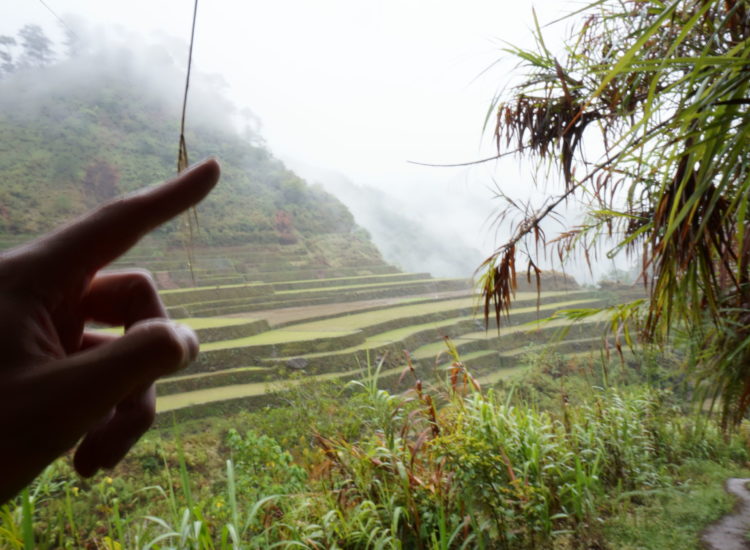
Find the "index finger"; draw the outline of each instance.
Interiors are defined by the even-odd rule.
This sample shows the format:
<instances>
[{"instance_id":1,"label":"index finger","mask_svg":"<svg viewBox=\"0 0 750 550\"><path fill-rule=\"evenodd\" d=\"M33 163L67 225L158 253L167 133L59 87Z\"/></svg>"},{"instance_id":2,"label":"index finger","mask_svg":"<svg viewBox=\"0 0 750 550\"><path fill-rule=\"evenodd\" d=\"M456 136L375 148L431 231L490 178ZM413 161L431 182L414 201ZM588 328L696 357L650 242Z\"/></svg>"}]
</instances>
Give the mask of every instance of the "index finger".
<instances>
[{"instance_id":1,"label":"index finger","mask_svg":"<svg viewBox=\"0 0 750 550\"><path fill-rule=\"evenodd\" d=\"M89 213L41 238L37 243L50 261L80 267L90 274L111 262L137 243L140 238L153 229L200 202L213 188L219 180L220 170L217 160L210 159L195 166L169 181L116 199L97 208Z\"/></svg>"}]
</instances>

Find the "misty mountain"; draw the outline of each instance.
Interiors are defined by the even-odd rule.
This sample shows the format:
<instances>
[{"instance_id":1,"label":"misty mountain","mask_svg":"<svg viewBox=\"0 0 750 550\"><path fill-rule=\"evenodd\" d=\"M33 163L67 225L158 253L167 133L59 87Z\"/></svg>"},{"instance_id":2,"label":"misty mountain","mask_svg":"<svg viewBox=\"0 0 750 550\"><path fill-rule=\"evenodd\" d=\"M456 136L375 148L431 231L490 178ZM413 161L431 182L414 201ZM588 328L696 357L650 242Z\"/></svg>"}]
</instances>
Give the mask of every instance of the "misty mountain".
<instances>
[{"instance_id":1,"label":"misty mountain","mask_svg":"<svg viewBox=\"0 0 750 550\"><path fill-rule=\"evenodd\" d=\"M184 77L166 47L134 48L97 45L87 38L68 48L74 54L53 60L13 65L0 77L0 234L25 235L41 233L109 198L173 176L175 172L179 131L179 118ZM191 86L186 138L190 158L195 161L213 154L221 159L223 170L222 181L213 194L199 206L197 244L226 245L250 243L294 243L315 235L335 233L345 235L348 243L365 248L370 255L379 255L346 207L319 186L310 186L268 151L260 137L221 95L221 79L198 77ZM182 241L180 222L171 222L157 232L171 244ZM242 132L238 132L238 120L245 123Z\"/></svg>"},{"instance_id":2,"label":"misty mountain","mask_svg":"<svg viewBox=\"0 0 750 550\"><path fill-rule=\"evenodd\" d=\"M373 241L382 253L385 260L407 271L427 271L437 276L454 277L470 277L483 259L482 253L467 244L459 236L446 231L441 235L423 225L414 209L418 199L408 204L401 202L395 197L379 189L369 186L356 184L342 174L310 166L295 160L287 160L288 164L309 180L319 184L342 201L353 214L359 225L368 231Z\"/></svg>"}]
</instances>

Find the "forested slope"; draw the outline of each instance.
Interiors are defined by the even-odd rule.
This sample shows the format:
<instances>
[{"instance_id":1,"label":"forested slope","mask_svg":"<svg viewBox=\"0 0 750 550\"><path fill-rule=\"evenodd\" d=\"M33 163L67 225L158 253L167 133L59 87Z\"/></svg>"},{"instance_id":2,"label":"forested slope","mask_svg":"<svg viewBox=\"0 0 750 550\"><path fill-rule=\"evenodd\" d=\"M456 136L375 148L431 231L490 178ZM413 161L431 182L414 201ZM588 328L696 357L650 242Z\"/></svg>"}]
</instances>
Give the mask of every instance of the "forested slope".
<instances>
[{"instance_id":1,"label":"forested slope","mask_svg":"<svg viewBox=\"0 0 750 550\"><path fill-rule=\"evenodd\" d=\"M145 59L132 52L88 47L55 63L44 61L22 64L0 74L0 236L24 235L42 232L106 199L175 174L182 78L172 58L163 51L152 52ZM241 119L215 86L198 81L188 109L187 145L192 161L212 154L220 158L223 168L222 183L199 208L196 245L233 245L250 243L291 244L317 235L340 234L354 245L364 247L368 255L380 257L365 231L358 228L346 207L319 187L313 187L289 170L265 148L261 138L250 130L237 131ZM184 234L177 221L158 231L168 245L181 242Z\"/></svg>"}]
</instances>

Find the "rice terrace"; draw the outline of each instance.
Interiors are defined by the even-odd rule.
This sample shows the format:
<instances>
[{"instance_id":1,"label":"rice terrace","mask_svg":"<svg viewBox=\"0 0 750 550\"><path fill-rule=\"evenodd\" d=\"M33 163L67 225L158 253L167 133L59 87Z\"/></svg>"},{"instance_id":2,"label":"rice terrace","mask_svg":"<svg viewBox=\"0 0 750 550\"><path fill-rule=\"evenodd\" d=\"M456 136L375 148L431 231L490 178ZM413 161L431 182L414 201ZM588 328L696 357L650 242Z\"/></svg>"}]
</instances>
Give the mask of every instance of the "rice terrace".
<instances>
[{"instance_id":1,"label":"rice terrace","mask_svg":"<svg viewBox=\"0 0 750 550\"><path fill-rule=\"evenodd\" d=\"M545 292L538 307L536 291L520 292L506 327L485 329L470 282L462 279L436 279L427 274L399 273L385 262L362 263L331 269L304 264L304 250L289 250L300 265L276 272L279 260L268 264L258 263L252 250L232 250L231 259L201 256L196 252L195 272L203 286L164 290L161 294L173 317L197 330L203 347L199 360L187 370L158 382L158 413L183 411L192 418L202 410L224 410L232 406L256 407L267 401L274 388L294 374L296 380L343 378L350 379L362 375L368 363L382 364L381 382L398 379L404 367L404 350L427 376L431 368L452 363L443 340L450 337L461 354L462 360L480 379L494 380L514 371L518 357L534 343L544 346L561 323L532 327L524 324L543 319L559 308L595 307L604 304L599 292L579 290L576 283L562 274L548 278L550 288L559 289ZM587 324L570 332L557 346L569 353L600 349L602 338ZM168 269L152 269L161 280L174 280ZM135 254L129 261L148 268L151 261ZM154 268L169 268L170 262L160 253ZM178 249L171 264L181 269L184 261ZM210 286L211 279L232 283ZM319 278L306 279L313 270Z\"/></svg>"}]
</instances>

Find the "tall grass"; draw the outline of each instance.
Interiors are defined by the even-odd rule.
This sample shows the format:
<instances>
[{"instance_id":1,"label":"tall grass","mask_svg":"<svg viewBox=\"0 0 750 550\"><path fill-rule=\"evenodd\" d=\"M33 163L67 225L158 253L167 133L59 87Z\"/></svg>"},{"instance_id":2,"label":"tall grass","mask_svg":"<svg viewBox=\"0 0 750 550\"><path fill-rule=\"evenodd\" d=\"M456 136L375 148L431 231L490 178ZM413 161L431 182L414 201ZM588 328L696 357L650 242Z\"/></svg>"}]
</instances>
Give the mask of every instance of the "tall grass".
<instances>
[{"instance_id":1,"label":"tall grass","mask_svg":"<svg viewBox=\"0 0 750 550\"><path fill-rule=\"evenodd\" d=\"M748 460L742 438L724 438L716 425L707 419L687 416L671 405L669 393L655 390L590 390L586 402L573 403L561 398L553 412L516 405L511 395L480 391L456 356L440 389L431 388L415 377L412 390L399 396L379 388L377 366L367 378L317 406L343 418L354 413L363 416L357 436L336 433L329 421L310 419L308 439L294 449L294 457L271 436L229 430L219 446L221 462L205 469L194 456L201 451L178 441L169 451L159 450L164 467L151 477L144 474L132 480L102 478L84 489L63 463L54 464L22 497L0 509L0 546L12 548L75 548L228 549L243 548L438 549L477 548L514 549L587 547L601 543L601 524L618 509L671 486L674 469L684 461L702 458L730 464ZM139 458L147 472L157 469L149 456Z\"/></svg>"}]
</instances>

